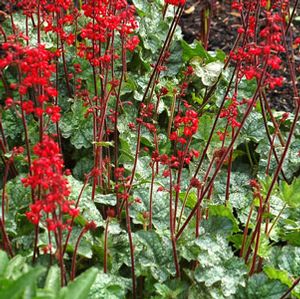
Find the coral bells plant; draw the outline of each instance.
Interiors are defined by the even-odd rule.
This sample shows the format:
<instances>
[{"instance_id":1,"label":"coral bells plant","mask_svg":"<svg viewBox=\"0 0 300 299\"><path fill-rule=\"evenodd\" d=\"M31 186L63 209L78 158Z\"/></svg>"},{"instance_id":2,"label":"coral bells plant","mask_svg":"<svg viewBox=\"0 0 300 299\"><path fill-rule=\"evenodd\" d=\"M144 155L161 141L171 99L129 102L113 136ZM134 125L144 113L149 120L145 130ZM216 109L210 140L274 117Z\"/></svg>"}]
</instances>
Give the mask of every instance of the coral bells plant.
<instances>
[{"instance_id":1,"label":"coral bells plant","mask_svg":"<svg viewBox=\"0 0 300 299\"><path fill-rule=\"evenodd\" d=\"M1 200L0 223L0 298L136 298L238 298L300 298L299 233L300 191L299 118L300 108L298 76L299 36L296 26L298 1L275 0L197 1L191 5L183 0L80 0L23 0L0 3L0 186ZM189 44L184 40L180 27L194 11L201 17L198 39ZM220 40L220 28L215 29L215 16L233 25L230 33L223 26L221 32L237 38L232 45L226 44L226 52L213 46ZM289 111L272 110L284 92Z\"/></svg>"},{"instance_id":2,"label":"coral bells plant","mask_svg":"<svg viewBox=\"0 0 300 299\"><path fill-rule=\"evenodd\" d=\"M64 164L58 144L49 136L44 135L42 141L33 147L33 153L37 158L33 160L29 170L31 174L21 180L25 187L31 187L33 194L33 203L29 205L30 210L26 214L27 219L36 226L36 240L38 237L38 227L42 225L47 228L49 239L49 247L50 255L52 254L51 233L55 238L62 275L62 283L63 281L64 269L62 256L64 251L63 231L72 231L72 224L71 219L76 218L79 214L79 209L75 207L75 202L68 199L70 192L70 188L68 181L64 175ZM34 260L37 248L35 247Z\"/></svg>"},{"instance_id":3,"label":"coral bells plant","mask_svg":"<svg viewBox=\"0 0 300 299\"><path fill-rule=\"evenodd\" d=\"M30 206L30 211L26 213L27 219L35 225L37 225L42 221L46 226L49 232L56 232L59 230L71 229L72 228L62 222L65 214L74 217L79 216L79 210L70 206L74 205L74 202L67 199L70 194L70 190L67 179L64 176L63 170L64 165L58 144L46 134L43 138L42 142L34 146L33 153L38 157L33 160L30 169L32 174L21 180L25 187L31 187L34 192L34 198L33 202Z\"/></svg>"}]
</instances>

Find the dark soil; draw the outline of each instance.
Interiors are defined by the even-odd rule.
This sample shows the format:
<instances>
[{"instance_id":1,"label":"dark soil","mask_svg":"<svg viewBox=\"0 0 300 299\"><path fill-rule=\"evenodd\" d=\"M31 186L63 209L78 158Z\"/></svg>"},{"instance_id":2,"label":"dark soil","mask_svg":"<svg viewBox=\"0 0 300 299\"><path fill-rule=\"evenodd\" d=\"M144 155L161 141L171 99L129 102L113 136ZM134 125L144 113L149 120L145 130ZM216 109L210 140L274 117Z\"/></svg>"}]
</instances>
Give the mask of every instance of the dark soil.
<instances>
[{"instance_id":1,"label":"dark soil","mask_svg":"<svg viewBox=\"0 0 300 299\"><path fill-rule=\"evenodd\" d=\"M180 24L186 41L191 43L195 39L201 40L202 25L201 21L202 19L203 9L206 7L212 7L213 14L211 19L207 50L222 49L225 53L229 53L235 41L236 35L236 29L239 24L239 18L237 13L231 10L231 1L229 0L222 1L206 0L187 0L184 14L182 16ZM268 97L271 107L280 111L293 111L295 106L294 103L294 95L289 78L286 60L286 56L284 54L282 58L284 62L282 70L278 74L278 76L282 75L286 79L283 86L268 93ZM294 37L300 36L300 22L295 20L291 26ZM299 77L300 71L300 56L299 50L295 53L296 77ZM299 17L299 8L295 15ZM292 5L296 1L290 1ZM298 91L300 86L298 82Z\"/></svg>"}]
</instances>

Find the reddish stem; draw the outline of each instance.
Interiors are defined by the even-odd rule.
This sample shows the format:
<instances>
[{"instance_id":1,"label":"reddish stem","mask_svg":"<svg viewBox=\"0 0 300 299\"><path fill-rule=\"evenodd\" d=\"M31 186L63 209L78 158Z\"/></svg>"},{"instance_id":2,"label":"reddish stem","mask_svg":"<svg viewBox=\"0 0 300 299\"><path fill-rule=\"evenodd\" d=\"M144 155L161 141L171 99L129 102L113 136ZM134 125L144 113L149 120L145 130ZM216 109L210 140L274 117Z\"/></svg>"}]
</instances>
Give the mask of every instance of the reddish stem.
<instances>
[{"instance_id":1,"label":"reddish stem","mask_svg":"<svg viewBox=\"0 0 300 299\"><path fill-rule=\"evenodd\" d=\"M76 242L73 254L72 261L71 270L71 274L70 279L73 280L74 280L76 272L76 257L79 245L80 242L82 238L87 231L86 228L83 228L79 235L79 236Z\"/></svg>"},{"instance_id":2,"label":"reddish stem","mask_svg":"<svg viewBox=\"0 0 300 299\"><path fill-rule=\"evenodd\" d=\"M248 215L246 224L243 234L243 238L242 245L241 247L239 256L242 257L243 257L244 253L244 250L246 245L246 241L248 234L249 225L253 210L253 205L251 205L250 210Z\"/></svg>"},{"instance_id":3,"label":"reddish stem","mask_svg":"<svg viewBox=\"0 0 300 299\"><path fill-rule=\"evenodd\" d=\"M229 156L229 158L227 170L227 178L226 185L225 202L225 206L227 206L229 201L230 191L230 181L232 165L233 153L233 149L231 149ZM234 128L232 128L232 138L234 135Z\"/></svg>"},{"instance_id":4,"label":"reddish stem","mask_svg":"<svg viewBox=\"0 0 300 299\"><path fill-rule=\"evenodd\" d=\"M107 249L108 243L107 245L108 238L108 234L109 222L110 218L108 217L107 216L105 228L104 241L104 262L103 260L104 266L104 273L107 273L107 261L108 247Z\"/></svg>"},{"instance_id":5,"label":"reddish stem","mask_svg":"<svg viewBox=\"0 0 300 299\"><path fill-rule=\"evenodd\" d=\"M173 255L176 272L176 277L179 278L180 278L181 274L180 275L180 270L177 253L176 246L176 241L174 229L173 210L173 202L172 204L173 198L172 194L173 192L173 191L172 172L171 168L169 177L170 179L169 198L169 216L170 224L170 234L172 245Z\"/></svg>"},{"instance_id":6,"label":"reddish stem","mask_svg":"<svg viewBox=\"0 0 300 299\"><path fill-rule=\"evenodd\" d=\"M132 237L131 226L130 222L129 207L128 200L126 200L125 205L126 220L127 230L129 241L130 248L131 264L132 283L133 291L132 298L135 299L136 299L136 283L135 270L134 251L134 247Z\"/></svg>"},{"instance_id":7,"label":"reddish stem","mask_svg":"<svg viewBox=\"0 0 300 299\"><path fill-rule=\"evenodd\" d=\"M151 166L152 173L151 176L150 194L149 203L149 222L148 229L150 230L152 229L152 225L153 209L153 192L155 176L155 162L153 162Z\"/></svg>"},{"instance_id":8,"label":"reddish stem","mask_svg":"<svg viewBox=\"0 0 300 299\"><path fill-rule=\"evenodd\" d=\"M202 199L207 193L210 189L219 171L222 166L224 161L231 150L238 136L246 121L246 120L251 112L253 107L256 102L259 93L264 79L267 66L266 62L263 68L263 72L261 76L255 93L252 100L247 109L240 124L240 127L238 127L237 131L227 149L220 160L216 167L215 171L210 181L207 186L204 190L200 198L190 213L188 217L178 232L176 236L176 239L178 239L192 218L196 211L200 205ZM200 169L201 168L197 168L197 169L195 173L196 175Z\"/></svg>"},{"instance_id":9,"label":"reddish stem","mask_svg":"<svg viewBox=\"0 0 300 299\"><path fill-rule=\"evenodd\" d=\"M3 244L4 248L11 257L13 257L13 253L11 244L7 234L1 218L0 219L0 226L3 242Z\"/></svg>"}]
</instances>

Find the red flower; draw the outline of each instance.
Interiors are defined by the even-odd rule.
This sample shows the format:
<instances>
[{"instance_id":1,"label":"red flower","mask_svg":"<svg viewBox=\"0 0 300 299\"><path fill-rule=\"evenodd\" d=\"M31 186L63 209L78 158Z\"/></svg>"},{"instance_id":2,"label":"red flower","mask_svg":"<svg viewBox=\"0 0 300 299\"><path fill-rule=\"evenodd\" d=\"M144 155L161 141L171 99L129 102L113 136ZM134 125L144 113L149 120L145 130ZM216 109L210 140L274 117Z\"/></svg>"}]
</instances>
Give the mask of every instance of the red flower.
<instances>
[{"instance_id":1,"label":"red flower","mask_svg":"<svg viewBox=\"0 0 300 299\"><path fill-rule=\"evenodd\" d=\"M170 175L170 171L171 170L167 169L165 170L164 170L162 175L164 176L162 177L168 177Z\"/></svg>"},{"instance_id":2,"label":"red flower","mask_svg":"<svg viewBox=\"0 0 300 299\"><path fill-rule=\"evenodd\" d=\"M138 45L140 41L138 37L139 36L133 36L131 39L127 40L126 47L129 51L133 52L134 50Z\"/></svg>"},{"instance_id":3,"label":"red flower","mask_svg":"<svg viewBox=\"0 0 300 299\"><path fill-rule=\"evenodd\" d=\"M6 108L10 108L13 104L13 99L12 98L8 98L5 100L5 104Z\"/></svg>"},{"instance_id":4,"label":"red flower","mask_svg":"<svg viewBox=\"0 0 300 299\"><path fill-rule=\"evenodd\" d=\"M186 0L165 0L166 5L167 4L170 4L176 6L183 6L185 4Z\"/></svg>"}]
</instances>

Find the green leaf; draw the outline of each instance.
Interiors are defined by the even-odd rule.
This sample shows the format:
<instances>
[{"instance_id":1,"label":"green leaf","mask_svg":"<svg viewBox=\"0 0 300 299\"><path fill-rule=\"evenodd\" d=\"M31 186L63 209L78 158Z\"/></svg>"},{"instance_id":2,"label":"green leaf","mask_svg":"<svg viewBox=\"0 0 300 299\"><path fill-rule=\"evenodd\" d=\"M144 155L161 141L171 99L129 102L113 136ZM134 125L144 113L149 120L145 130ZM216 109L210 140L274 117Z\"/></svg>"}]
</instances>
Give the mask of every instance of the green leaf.
<instances>
[{"instance_id":1,"label":"green leaf","mask_svg":"<svg viewBox=\"0 0 300 299\"><path fill-rule=\"evenodd\" d=\"M55 295L57 294L60 288L60 270L58 266L51 266L49 270L47 275L44 287L46 289L51 290L51 292Z\"/></svg>"},{"instance_id":2,"label":"green leaf","mask_svg":"<svg viewBox=\"0 0 300 299\"><path fill-rule=\"evenodd\" d=\"M265 129L263 119L261 113L260 113L253 111L248 117L241 131L240 142L251 141L255 141L253 142L259 143L261 140L266 138L265 134Z\"/></svg>"},{"instance_id":3,"label":"green leaf","mask_svg":"<svg viewBox=\"0 0 300 299\"><path fill-rule=\"evenodd\" d=\"M168 229L169 225L169 209L168 194L165 192L156 192L160 185L154 184L153 201L153 226L158 230L163 230ZM130 208L130 215L135 223L143 223L139 217L144 212L149 211L149 194L150 184L144 183L145 184L140 184L134 188L133 198L140 198L143 202L138 204L133 204ZM150 172L151 170L145 166L144 171Z\"/></svg>"},{"instance_id":4,"label":"green leaf","mask_svg":"<svg viewBox=\"0 0 300 299\"><path fill-rule=\"evenodd\" d=\"M6 137L11 137L9 138L14 139L22 133L22 121L16 114L12 109L6 109L8 110L1 111L1 119L3 127L4 132Z\"/></svg>"},{"instance_id":5,"label":"green leaf","mask_svg":"<svg viewBox=\"0 0 300 299\"><path fill-rule=\"evenodd\" d=\"M2 288L0 291L0 298L19 299L22 294L26 289L27 288L32 285L35 285L39 277L44 271L44 269L42 268L37 267L28 271L28 272L22 275L16 280L12 283L11 283L6 287Z\"/></svg>"},{"instance_id":6,"label":"green leaf","mask_svg":"<svg viewBox=\"0 0 300 299\"><path fill-rule=\"evenodd\" d=\"M120 149L119 149L121 154L119 158L119 162L121 163L128 162L132 162L134 161L134 157L133 153L134 153L133 143L129 141L131 141L131 134L122 134L120 137Z\"/></svg>"},{"instance_id":7,"label":"green leaf","mask_svg":"<svg viewBox=\"0 0 300 299\"><path fill-rule=\"evenodd\" d=\"M8 264L5 270L4 275L7 278L14 280L20 277L25 271L28 266L26 264L26 258L20 255L17 255L11 259Z\"/></svg>"},{"instance_id":8,"label":"green leaf","mask_svg":"<svg viewBox=\"0 0 300 299\"><path fill-rule=\"evenodd\" d=\"M284 181L283 180L280 186L280 193L281 197L280 198L291 207L293 208L297 208L300 207L300 178L296 178L290 185L286 182Z\"/></svg>"},{"instance_id":9,"label":"green leaf","mask_svg":"<svg viewBox=\"0 0 300 299\"><path fill-rule=\"evenodd\" d=\"M189 209L193 209L197 202L197 196L195 192L189 192L189 193L186 200L186 207L191 208ZM186 196L186 192L182 192L179 194L179 198L183 203L184 201Z\"/></svg>"},{"instance_id":10,"label":"green leaf","mask_svg":"<svg viewBox=\"0 0 300 299\"><path fill-rule=\"evenodd\" d=\"M269 265L266 265L263 269L267 276L271 279L276 279L280 281L281 283L285 284L290 287L292 285L292 281L289 277L288 272L284 270L279 270Z\"/></svg>"},{"instance_id":11,"label":"green leaf","mask_svg":"<svg viewBox=\"0 0 300 299\"><path fill-rule=\"evenodd\" d=\"M154 286L158 295L160 295L159 299L160 298L177 299L182 298L182 299L186 298L186 293L188 286L188 284L184 281L177 279L172 279L174 280L167 281L163 284L157 283Z\"/></svg>"},{"instance_id":12,"label":"green leaf","mask_svg":"<svg viewBox=\"0 0 300 299\"><path fill-rule=\"evenodd\" d=\"M133 3L139 14L142 14L143 16L147 13L149 13L148 9L150 8L150 4L147 2L140 0L133 0Z\"/></svg>"},{"instance_id":13,"label":"green leaf","mask_svg":"<svg viewBox=\"0 0 300 299\"><path fill-rule=\"evenodd\" d=\"M5 251L0 250L0 277L3 274L9 262L9 261L8 257Z\"/></svg>"},{"instance_id":14,"label":"green leaf","mask_svg":"<svg viewBox=\"0 0 300 299\"><path fill-rule=\"evenodd\" d=\"M93 136L93 125L92 118L84 116L86 112L87 108L83 106L83 101L77 99L71 106L71 111L64 114L63 115L59 123L59 126L61 130L63 138L70 138L71 143L78 149L85 148L89 148L92 146Z\"/></svg>"},{"instance_id":15,"label":"green leaf","mask_svg":"<svg viewBox=\"0 0 300 299\"><path fill-rule=\"evenodd\" d=\"M97 203L105 204L106 205L115 206L116 204L116 194L112 193L113 194L97 194L95 197L94 201Z\"/></svg>"},{"instance_id":16,"label":"green leaf","mask_svg":"<svg viewBox=\"0 0 300 299\"><path fill-rule=\"evenodd\" d=\"M264 267L264 271L269 277L273 279L277 279L289 287L291 287L294 280L300 276L300 248L288 245L282 248L274 247L272 251L272 255L269 258L270 264ZM298 285L293 291L293 295L300 299L300 286Z\"/></svg>"},{"instance_id":17,"label":"green leaf","mask_svg":"<svg viewBox=\"0 0 300 299\"><path fill-rule=\"evenodd\" d=\"M218 216L214 216L210 215L208 219L203 219L200 226L200 227L205 229L205 233L209 233L210 235L214 235L221 234L230 238L234 230L234 226L232 220L226 217Z\"/></svg>"},{"instance_id":18,"label":"green leaf","mask_svg":"<svg viewBox=\"0 0 300 299\"><path fill-rule=\"evenodd\" d=\"M267 237L265 233L261 233L260 236L260 238L258 250L258 254L260 257L267 258L269 256L271 247L268 236ZM254 243L253 245L253 250L254 248Z\"/></svg>"},{"instance_id":19,"label":"green leaf","mask_svg":"<svg viewBox=\"0 0 300 299\"><path fill-rule=\"evenodd\" d=\"M239 292L235 295L237 299L279 299L284 293L287 289L287 286L283 285L280 281L276 280L272 280L268 278L265 274L261 273L259 274L255 274L249 278L246 288L240 288Z\"/></svg>"},{"instance_id":20,"label":"green leaf","mask_svg":"<svg viewBox=\"0 0 300 299\"><path fill-rule=\"evenodd\" d=\"M225 298L220 289L221 288L208 288L203 285L203 284L196 283L192 285L191 285L188 291L188 299L200 299L198 298L205 299L225 299ZM228 298L232 298L234 297L230 297Z\"/></svg>"},{"instance_id":21,"label":"green leaf","mask_svg":"<svg viewBox=\"0 0 300 299\"><path fill-rule=\"evenodd\" d=\"M93 299L101 299L105 298L114 299L125 298L126 296L127 291L131 289L132 287L131 279L124 278L120 276L110 274L102 273L98 273L97 277L90 290L88 298Z\"/></svg>"},{"instance_id":22,"label":"green leaf","mask_svg":"<svg viewBox=\"0 0 300 299\"><path fill-rule=\"evenodd\" d=\"M108 248L109 248L108 255L108 268L110 273L117 275L119 275L119 269L125 265L129 267L131 266L130 255L130 250L128 238L128 235L126 231L121 229L115 224L111 224L109 225ZM99 244L96 248L100 257L103 261L103 253L104 255L103 248L104 248L103 243L104 238L101 238L101 242L99 239Z\"/></svg>"},{"instance_id":23,"label":"green leaf","mask_svg":"<svg viewBox=\"0 0 300 299\"><path fill-rule=\"evenodd\" d=\"M198 60L200 59L194 58L190 63L194 68L194 72L196 76L200 78L202 82L205 86L212 86L217 82L218 78L222 72L224 64L222 62L218 61L211 62L205 65L203 65L201 61Z\"/></svg>"},{"instance_id":24,"label":"green leaf","mask_svg":"<svg viewBox=\"0 0 300 299\"><path fill-rule=\"evenodd\" d=\"M85 178L85 174L88 174L93 167L94 163L93 159L90 157L84 156L79 160L78 160L75 167L73 168L72 173L77 180L82 180L82 182Z\"/></svg>"},{"instance_id":25,"label":"green leaf","mask_svg":"<svg viewBox=\"0 0 300 299\"><path fill-rule=\"evenodd\" d=\"M233 209L228 206L220 205L209 205L209 214L212 216L216 216L225 217L231 220L233 227L232 231L234 232L238 232L239 230L238 223L233 214L232 210Z\"/></svg>"},{"instance_id":26,"label":"green leaf","mask_svg":"<svg viewBox=\"0 0 300 299\"><path fill-rule=\"evenodd\" d=\"M286 271L292 276L295 278L299 276L300 276L300 249L299 247L287 245L282 248L277 247L273 249L273 254L271 258L271 260L272 264L278 268L278 269Z\"/></svg>"},{"instance_id":27,"label":"green leaf","mask_svg":"<svg viewBox=\"0 0 300 299\"><path fill-rule=\"evenodd\" d=\"M223 62L224 62L226 57L226 53L220 49L216 49L215 53L215 57L219 60Z\"/></svg>"},{"instance_id":28,"label":"green leaf","mask_svg":"<svg viewBox=\"0 0 300 299\"><path fill-rule=\"evenodd\" d=\"M75 221L81 219L79 218L84 218L84 223L81 224L83 225L88 221L94 221L97 225L98 226L103 226L104 224L103 218L92 200L92 190L91 186L87 186L84 190L79 203L79 207L81 212L79 217L77 217ZM71 176L69 176L68 179L70 186L72 186L71 191L70 200L74 200L76 201L78 197L78 193L79 195L83 186L83 184L82 183Z\"/></svg>"},{"instance_id":29,"label":"green leaf","mask_svg":"<svg viewBox=\"0 0 300 299\"><path fill-rule=\"evenodd\" d=\"M104 147L108 148L110 147L114 147L114 142L112 141L105 141L107 142L101 141L102 142L93 141L92 143L96 145L98 147Z\"/></svg>"},{"instance_id":30,"label":"green leaf","mask_svg":"<svg viewBox=\"0 0 300 299\"><path fill-rule=\"evenodd\" d=\"M175 274L175 269L172 252L172 248L170 239L163 236L158 235L155 231L139 231L134 234L135 245L136 267L137 275L145 275L149 269L153 277L160 282L163 282L168 279L169 276Z\"/></svg>"},{"instance_id":31,"label":"green leaf","mask_svg":"<svg viewBox=\"0 0 300 299\"><path fill-rule=\"evenodd\" d=\"M271 159L269 162L270 145L267 137L259 141L259 143L255 150L255 152L259 154L260 158L259 160L258 171L259 176L263 178L265 177L266 168L269 167L269 175L272 175L277 167L277 163L273 153ZM275 138L274 144L278 157L280 157L282 152L282 148L280 144L279 143L278 138ZM284 172L288 179L289 179L290 175L285 170Z\"/></svg>"},{"instance_id":32,"label":"green leaf","mask_svg":"<svg viewBox=\"0 0 300 299\"><path fill-rule=\"evenodd\" d=\"M213 123L214 120L212 116L208 114L203 114L199 120L199 126L198 131L195 136L195 138L198 138L204 141L207 141L211 132L211 130ZM215 143L219 141L219 138L218 138L215 133L213 136L212 142Z\"/></svg>"},{"instance_id":33,"label":"green leaf","mask_svg":"<svg viewBox=\"0 0 300 299\"><path fill-rule=\"evenodd\" d=\"M55 294L52 290L46 289L37 289L36 292L36 296L28 298L29 299L57 299L57 294Z\"/></svg>"},{"instance_id":34,"label":"green leaf","mask_svg":"<svg viewBox=\"0 0 300 299\"><path fill-rule=\"evenodd\" d=\"M29 236L32 232L32 225L28 221L22 222L20 221L21 215L27 210L28 206L31 201L30 189L25 187L21 182L21 178L25 175L20 175L7 182L6 187L6 194L9 205L5 215L6 221L6 229L9 234L13 234L15 236L19 235L20 236ZM27 238L30 239L30 237Z\"/></svg>"},{"instance_id":35,"label":"green leaf","mask_svg":"<svg viewBox=\"0 0 300 299\"><path fill-rule=\"evenodd\" d=\"M253 97L255 91L257 87L257 84L256 79L248 80L247 80L244 78L242 78L239 83L238 88L238 92L239 96L241 99L244 98L248 99L252 97Z\"/></svg>"},{"instance_id":36,"label":"green leaf","mask_svg":"<svg viewBox=\"0 0 300 299\"><path fill-rule=\"evenodd\" d=\"M79 276L73 281L69 283L67 287L62 288L59 293L58 299L84 299L88 298L89 291L96 278L98 271L96 268L90 268L90 269L86 271Z\"/></svg>"},{"instance_id":37,"label":"green leaf","mask_svg":"<svg viewBox=\"0 0 300 299\"><path fill-rule=\"evenodd\" d=\"M167 61L167 70L162 73L162 76L173 77L175 77L179 72L182 67L182 49L181 45L179 41L175 41L177 42L173 43L170 50L171 54Z\"/></svg>"},{"instance_id":38,"label":"green leaf","mask_svg":"<svg viewBox=\"0 0 300 299\"><path fill-rule=\"evenodd\" d=\"M280 235L283 240L287 241L290 245L299 246L300 246L300 227L296 228L298 229L285 231L280 232Z\"/></svg>"},{"instance_id":39,"label":"green leaf","mask_svg":"<svg viewBox=\"0 0 300 299\"><path fill-rule=\"evenodd\" d=\"M162 8L158 1L152 1L134 0L133 2L137 9L138 16L139 27L137 31L141 40L140 45L145 55L150 56L153 62L154 57L151 55L158 53L166 37L169 27L170 18L166 18L164 21L161 17L161 10ZM175 33L175 39L179 35ZM175 31L180 32L179 28Z\"/></svg>"},{"instance_id":40,"label":"green leaf","mask_svg":"<svg viewBox=\"0 0 300 299\"><path fill-rule=\"evenodd\" d=\"M129 78L122 84L121 95L123 95L134 92L137 88L137 86L134 80L132 79L134 78ZM134 53L135 57L137 56L138 58L138 54L136 53Z\"/></svg>"},{"instance_id":41,"label":"green leaf","mask_svg":"<svg viewBox=\"0 0 300 299\"><path fill-rule=\"evenodd\" d=\"M290 146L288 151L287 156L283 164L283 169L286 175L288 175L289 178L293 179L293 178L299 169L300 165L299 145L299 135L295 135L295 139L292 142Z\"/></svg>"},{"instance_id":42,"label":"green leaf","mask_svg":"<svg viewBox=\"0 0 300 299\"><path fill-rule=\"evenodd\" d=\"M188 44L186 41L182 40L181 41L181 46L183 50L182 57L185 62L186 62L195 57L199 57L207 61L212 60L212 58L206 51L199 41L196 41L192 44Z\"/></svg>"},{"instance_id":43,"label":"green leaf","mask_svg":"<svg viewBox=\"0 0 300 299\"><path fill-rule=\"evenodd\" d=\"M210 236L204 236L195 240L195 245L199 247L200 251L197 258L199 264L194 273L195 280L200 283L203 283L207 289L209 293L213 293L219 288L224 297L228 297L237 293L239 286L245 286L245 277L247 273L247 270L242 260L234 256L232 251L228 246L227 242L224 237L218 235L214 237Z\"/></svg>"},{"instance_id":44,"label":"green leaf","mask_svg":"<svg viewBox=\"0 0 300 299\"><path fill-rule=\"evenodd\" d=\"M249 181L251 177L249 173L249 165L242 163L239 160L239 163L234 163L232 169L230 180L230 194L229 201L231 206L235 209L239 211L238 216L239 220L244 221L242 211L250 206L252 201L252 194L250 194ZM224 204L225 200L226 187L227 183L227 170L223 169L225 170L221 170L220 175L216 178L215 182L214 187L215 200L217 204ZM246 222L247 215L245 220Z\"/></svg>"},{"instance_id":45,"label":"green leaf","mask_svg":"<svg viewBox=\"0 0 300 299\"><path fill-rule=\"evenodd\" d=\"M145 146L151 148L152 148L154 143L153 140L153 136L148 130L144 130L142 129L141 143Z\"/></svg>"}]
</instances>

